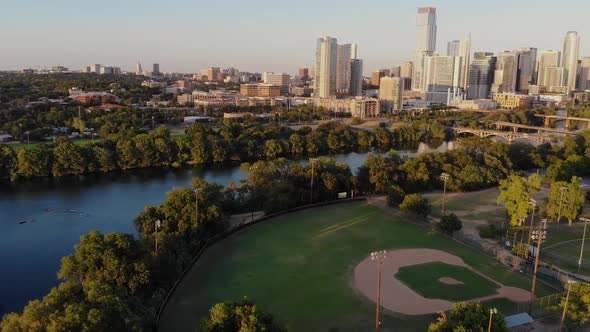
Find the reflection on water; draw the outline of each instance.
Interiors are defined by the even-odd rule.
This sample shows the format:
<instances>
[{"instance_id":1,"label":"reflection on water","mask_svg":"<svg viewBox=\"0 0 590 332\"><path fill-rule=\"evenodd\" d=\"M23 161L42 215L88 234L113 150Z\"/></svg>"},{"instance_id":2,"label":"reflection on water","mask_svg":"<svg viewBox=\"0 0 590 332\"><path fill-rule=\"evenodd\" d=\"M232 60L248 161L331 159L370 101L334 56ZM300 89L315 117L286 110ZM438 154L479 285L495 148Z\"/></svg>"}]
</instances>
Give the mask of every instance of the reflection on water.
<instances>
[{"instance_id":1,"label":"reflection on water","mask_svg":"<svg viewBox=\"0 0 590 332\"><path fill-rule=\"evenodd\" d=\"M192 179L196 177L226 186L231 182L238 183L247 177L237 164L223 167L210 166L178 169L150 169L87 175L76 177L33 179L14 183L0 183L0 307L5 311L21 310L28 300L43 297L57 282L56 275L61 257L73 253L73 247L79 240L80 236L90 231L135 233L132 220L145 206L160 204L164 199L167 192L176 187L185 187L190 185ZM441 152L454 148L454 143L438 142L404 145L396 148L402 156L413 157L417 153L437 151ZM349 165L354 174L372 152L331 155L338 161ZM306 163L308 159L301 159L300 163Z\"/></svg>"}]
</instances>

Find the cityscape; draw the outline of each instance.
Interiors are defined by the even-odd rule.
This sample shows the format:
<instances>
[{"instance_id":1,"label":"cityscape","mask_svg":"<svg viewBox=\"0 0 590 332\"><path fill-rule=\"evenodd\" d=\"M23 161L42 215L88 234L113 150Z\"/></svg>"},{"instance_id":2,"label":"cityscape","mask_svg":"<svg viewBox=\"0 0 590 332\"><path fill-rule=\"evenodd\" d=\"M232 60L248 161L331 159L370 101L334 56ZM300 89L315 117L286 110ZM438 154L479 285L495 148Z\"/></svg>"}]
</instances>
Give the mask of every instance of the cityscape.
<instances>
[{"instance_id":1,"label":"cityscape","mask_svg":"<svg viewBox=\"0 0 590 332\"><path fill-rule=\"evenodd\" d=\"M188 5L171 21L146 15L154 9L164 15L164 4L144 4L118 36L124 6L111 9L109 1L94 11L82 11L88 4L49 9L42 3L25 19L26 4L15 5L6 21L48 26L28 41L41 52L27 53L25 27L6 32L6 56L0 63L0 205L0 331L208 331L213 332L298 331L584 331L590 328L590 248L585 244L590 207L590 57L583 15L572 13L567 26L553 18L544 24L564 27L559 39L549 38L543 26L542 44L519 39L530 16L517 23L512 12L495 19L498 26L463 26L455 20L469 11L469 22L497 14L499 9L459 8L458 3L425 5L393 4L390 25L410 43L383 46L383 52L366 40L388 44L363 19L348 23L357 33L333 23L347 21L354 9L318 3L314 11L236 4L202 4L210 17L194 16L198 27L207 26L192 39L179 35L190 30L183 19L193 4ZM56 46L64 35L55 35L72 10L80 12L71 22L94 21L107 11L105 34L114 44L104 46L99 35L89 50L85 27L67 32L69 43ZM174 49L175 37L198 46L201 66L183 72L185 49ZM326 7L335 17L323 17L326 30L304 42L283 36L285 27L302 33L314 28ZM130 62L130 54L142 53L141 42L162 50ZM211 40L227 55L216 57L207 48ZM514 36L497 35L507 23L514 25ZM534 15L555 6L539 2ZM290 19L304 12L299 26L290 26ZM57 20L35 16L40 7ZM170 39L158 39L152 28L162 30ZM270 60L281 47L288 57ZM415 24L407 27L399 17L412 18ZM252 39L236 42L245 32Z\"/></svg>"}]
</instances>

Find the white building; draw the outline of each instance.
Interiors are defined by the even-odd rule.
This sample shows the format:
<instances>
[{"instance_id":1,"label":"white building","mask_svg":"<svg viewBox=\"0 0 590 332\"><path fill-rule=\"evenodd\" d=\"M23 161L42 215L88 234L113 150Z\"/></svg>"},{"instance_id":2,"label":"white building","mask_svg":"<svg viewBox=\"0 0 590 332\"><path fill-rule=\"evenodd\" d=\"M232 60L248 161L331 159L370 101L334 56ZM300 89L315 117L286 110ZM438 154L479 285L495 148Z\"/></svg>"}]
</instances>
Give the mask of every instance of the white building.
<instances>
[{"instance_id":1,"label":"white building","mask_svg":"<svg viewBox=\"0 0 590 332\"><path fill-rule=\"evenodd\" d=\"M467 91L469 80L469 68L471 61L471 42L470 37L469 39L459 40L452 41L448 43L447 52L447 56L453 56L462 58L462 67L460 81L460 87L464 90L462 91Z\"/></svg>"},{"instance_id":2,"label":"white building","mask_svg":"<svg viewBox=\"0 0 590 332\"><path fill-rule=\"evenodd\" d=\"M565 84L569 89L570 91L574 91L576 88L576 79L578 63L579 53L579 49L580 37L577 32L573 31L568 31L564 42L563 59L563 66L565 70L564 74L565 74L564 78Z\"/></svg>"},{"instance_id":3,"label":"white building","mask_svg":"<svg viewBox=\"0 0 590 332\"><path fill-rule=\"evenodd\" d=\"M431 56L425 58L424 77L424 84L426 92L426 100L438 103L449 105L452 98L460 93L460 81L463 68L462 57L452 56Z\"/></svg>"},{"instance_id":4,"label":"white building","mask_svg":"<svg viewBox=\"0 0 590 332\"><path fill-rule=\"evenodd\" d=\"M399 77L383 77L380 79L379 94L379 99L382 103L383 111L386 112L398 112L402 110L403 106L404 79Z\"/></svg>"}]
</instances>

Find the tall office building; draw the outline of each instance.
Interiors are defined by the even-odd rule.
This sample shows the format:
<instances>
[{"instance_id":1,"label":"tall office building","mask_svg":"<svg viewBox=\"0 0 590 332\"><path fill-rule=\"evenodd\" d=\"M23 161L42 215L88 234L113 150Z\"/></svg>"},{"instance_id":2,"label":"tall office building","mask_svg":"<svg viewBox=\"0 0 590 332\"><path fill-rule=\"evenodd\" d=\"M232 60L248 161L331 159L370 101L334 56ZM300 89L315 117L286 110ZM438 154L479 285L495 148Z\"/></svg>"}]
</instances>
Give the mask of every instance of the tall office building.
<instances>
[{"instance_id":1,"label":"tall office building","mask_svg":"<svg viewBox=\"0 0 590 332\"><path fill-rule=\"evenodd\" d=\"M586 57L582 59L580 66L580 78L579 83L580 89L581 91L590 90L590 57Z\"/></svg>"},{"instance_id":2,"label":"tall office building","mask_svg":"<svg viewBox=\"0 0 590 332\"><path fill-rule=\"evenodd\" d=\"M314 86L314 96L323 98L327 98L336 93L337 58L337 39L327 36L317 40Z\"/></svg>"},{"instance_id":3,"label":"tall office building","mask_svg":"<svg viewBox=\"0 0 590 332\"><path fill-rule=\"evenodd\" d=\"M558 67L560 66L561 56L560 52L556 50L547 50L541 52L538 60L537 69L537 85L547 87L545 77L545 73L547 68Z\"/></svg>"},{"instance_id":4,"label":"tall office building","mask_svg":"<svg viewBox=\"0 0 590 332\"><path fill-rule=\"evenodd\" d=\"M160 67L158 63L154 63L153 65L152 72L152 76L159 76L160 72Z\"/></svg>"},{"instance_id":5,"label":"tall office building","mask_svg":"<svg viewBox=\"0 0 590 332\"><path fill-rule=\"evenodd\" d=\"M497 58L496 69L494 75L494 82L492 86L492 93L508 93L515 92L516 90L518 67L519 54L514 51L505 51L497 54Z\"/></svg>"},{"instance_id":6,"label":"tall office building","mask_svg":"<svg viewBox=\"0 0 590 332\"><path fill-rule=\"evenodd\" d=\"M336 87L337 93L346 95L350 93L351 81L351 59L356 59L357 44L350 44L337 45L337 50Z\"/></svg>"},{"instance_id":7,"label":"tall office building","mask_svg":"<svg viewBox=\"0 0 590 332\"><path fill-rule=\"evenodd\" d=\"M432 7L422 7L417 9L417 16L416 23L417 27L416 36L416 56L414 64L414 69L412 79L412 90L425 91L425 85L423 80L424 76L425 58L433 55L436 48L436 35L437 31L436 20L436 8Z\"/></svg>"},{"instance_id":8,"label":"tall office building","mask_svg":"<svg viewBox=\"0 0 590 332\"><path fill-rule=\"evenodd\" d=\"M400 71L400 77L404 78L404 89L406 90L410 90L412 86L413 67L413 63L412 61L409 61L402 63Z\"/></svg>"},{"instance_id":9,"label":"tall office building","mask_svg":"<svg viewBox=\"0 0 590 332\"><path fill-rule=\"evenodd\" d=\"M283 73L265 72L264 74L264 78L263 82L266 84L275 85L280 87L281 95L285 95L289 93L290 78L290 74Z\"/></svg>"},{"instance_id":10,"label":"tall office building","mask_svg":"<svg viewBox=\"0 0 590 332\"><path fill-rule=\"evenodd\" d=\"M424 75L424 83L426 94L426 100L449 105L450 101L452 95L456 95L460 89L460 78L462 77L461 72L463 70L462 57L450 56L431 56L425 58Z\"/></svg>"},{"instance_id":11,"label":"tall office building","mask_svg":"<svg viewBox=\"0 0 590 332\"><path fill-rule=\"evenodd\" d=\"M565 78L566 76L564 67L547 67L544 71L544 77L542 86L546 87L550 91L558 87L565 87Z\"/></svg>"},{"instance_id":12,"label":"tall office building","mask_svg":"<svg viewBox=\"0 0 590 332\"><path fill-rule=\"evenodd\" d=\"M351 75L350 96L362 96L363 74L363 61L360 59L350 59L350 66L351 70L350 71Z\"/></svg>"},{"instance_id":13,"label":"tall office building","mask_svg":"<svg viewBox=\"0 0 590 332\"><path fill-rule=\"evenodd\" d=\"M564 43L563 56L563 61L562 65L565 70L565 85L572 91L576 89L576 79L578 62L579 54L579 49L580 37L577 32L573 31L569 31L566 35Z\"/></svg>"},{"instance_id":14,"label":"tall office building","mask_svg":"<svg viewBox=\"0 0 590 332\"><path fill-rule=\"evenodd\" d=\"M518 49L519 59L518 65L517 80L517 85L516 90L523 93L528 93L529 85L535 84L536 80L535 76L536 76L535 72L537 59L537 49L532 47Z\"/></svg>"},{"instance_id":15,"label":"tall office building","mask_svg":"<svg viewBox=\"0 0 590 332\"><path fill-rule=\"evenodd\" d=\"M136 73L137 75L141 75L143 74L143 70L140 62L138 60L136 67Z\"/></svg>"},{"instance_id":16,"label":"tall office building","mask_svg":"<svg viewBox=\"0 0 590 332\"><path fill-rule=\"evenodd\" d=\"M403 106L403 100L404 82L403 78L397 77L383 77L380 79L379 92L379 99L381 100L386 112L398 112L402 110Z\"/></svg>"},{"instance_id":17,"label":"tall office building","mask_svg":"<svg viewBox=\"0 0 590 332\"><path fill-rule=\"evenodd\" d=\"M469 72L469 67L471 60L471 43L470 38L463 40L455 40L448 43L447 50L447 56L453 56L462 57L463 68L461 72L460 83L460 87L465 91L467 91L468 84L469 78L468 76Z\"/></svg>"},{"instance_id":18,"label":"tall office building","mask_svg":"<svg viewBox=\"0 0 590 332\"><path fill-rule=\"evenodd\" d=\"M221 72L219 67L211 67L207 69L207 77L208 81L218 81L220 76Z\"/></svg>"},{"instance_id":19,"label":"tall office building","mask_svg":"<svg viewBox=\"0 0 590 332\"><path fill-rule=\"evenodd\" d=\"M399 66L395 66L397 67L392 67L390 71L390 77L401 77L401 67Z\"/></svg>"},{"instance_id":20,"label":"tall office building","mask_svg":"<svg viewBox=\"0 0 590 332\"><path fill-rule=\"evenodd\" d=\"M372 72L371 79L371 85L375 86L379 86L381 78L384 77L390 76L390 71L391 70L382 69Z\"/></svg>"},{"instance_id":21,"label":"tall office building","mask_svg":"<svg viewBox=\"0 0 590 332\"><path fill-rule=\"evenodd\" d=\"M494 79L494 75L497 58L490 52L475 52L474 55L473 60L470 66L469 75L468 93L467 94L468 99L486 99L491 98L491 90Z\"/></svg>"},{"instance_id":22,"label":"tall office building","mask_svg":"<svg viewBox=\"0 0 590 332\"><path fill-rule=\"evenodd\" d=\"M92 64L88 66L87 72L99 74L101 74L101 65L99 64Z\"/></svg>"},{"instance_id":23,"label":"tall office building","mask_svg":"<svg viewBox=\"0 0 590 332\"><path fill-rule=\"evenodd\" d=\"M299 70L298 72L301 79L301 80L305 82L309 80L309 69L307 68L299 68Z\"/></svg>"}]
</instances>

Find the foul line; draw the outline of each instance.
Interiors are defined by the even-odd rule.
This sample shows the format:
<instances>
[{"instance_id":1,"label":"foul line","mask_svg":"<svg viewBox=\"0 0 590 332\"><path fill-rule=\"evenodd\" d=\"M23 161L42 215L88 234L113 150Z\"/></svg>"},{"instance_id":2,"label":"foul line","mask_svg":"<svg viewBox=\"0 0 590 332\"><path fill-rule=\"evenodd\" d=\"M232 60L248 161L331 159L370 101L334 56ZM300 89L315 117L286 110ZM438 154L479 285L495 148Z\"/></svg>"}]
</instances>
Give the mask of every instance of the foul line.
<instances>
[{"instance_id":1,"label":"foul line","mask_svg":"<svg viewBox=\"0 0 590 332\"><path fill-rule=\"evenodd\" d=\"M590 237L588 237L584 238L576 239L564 241L551 245L547 246L541 249L549 249L553 247L568 243L575 242L583 240L590 240Z\"/></svg>"},{"instance_id":2,"label":"foul line","mask_svg":"<svg viewBox=\"0 0 590 332\"><path fill-rule=\"evenodd\" d=\"M367 221L369 219L367 215L366 215L354 218L352 222L350 222L343 224L339 224L331 226L322 230L316 235L312 238L314 239L342 230L363 222Z\"/></svg>"}]
</instances>

